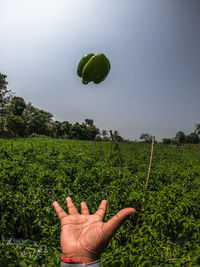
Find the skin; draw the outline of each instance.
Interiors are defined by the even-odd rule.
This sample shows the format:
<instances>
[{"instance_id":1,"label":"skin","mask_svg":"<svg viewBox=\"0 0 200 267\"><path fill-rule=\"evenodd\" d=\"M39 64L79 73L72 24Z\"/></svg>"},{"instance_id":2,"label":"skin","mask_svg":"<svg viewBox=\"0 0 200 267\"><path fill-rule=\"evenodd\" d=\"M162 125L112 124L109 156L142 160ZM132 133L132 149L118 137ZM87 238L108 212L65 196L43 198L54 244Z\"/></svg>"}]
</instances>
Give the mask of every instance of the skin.
<instances>
[{"instance_id":1,"label":"skin","mask_svg":"<svg viewBox=\"0 0 200 267\"><path fill-rule=\"evenodd\" d=\"M88 262L92 262L100 259L100 256L104 249L108 246L109 242L119 228L128 217L137 211L133 208L126 208L121 210L106 223L103 222L106 213L107 205L107 200L102 200L102 201L98 209L95 213L90 215L90 213L86 203L81 201L81 215L78 211L70 197L67 197L66 200L68 210L68 214L62 209L58 202L53 202L53 206L60 220L61 224L61 242L62 256L76 260Z\"/></svg>"}]
</instances>

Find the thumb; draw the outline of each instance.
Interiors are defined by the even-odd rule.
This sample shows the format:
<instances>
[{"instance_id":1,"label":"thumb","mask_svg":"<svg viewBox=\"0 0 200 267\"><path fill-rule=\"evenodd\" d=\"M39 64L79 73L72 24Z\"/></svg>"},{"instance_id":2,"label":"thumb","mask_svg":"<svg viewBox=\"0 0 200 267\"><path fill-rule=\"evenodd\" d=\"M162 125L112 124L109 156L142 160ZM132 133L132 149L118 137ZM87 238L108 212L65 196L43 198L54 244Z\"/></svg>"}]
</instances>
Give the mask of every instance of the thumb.
<instances>
[{"instance_id":1,"label":"thumb","mask_svg":"<svg viewBox=\"0 0 200 267\"><path fill-rule=\"evenodd\" d=\"M108 222L104 224L104 230L105 236L109 239L111 239L114 235L116 232L125 221L130 215L136 213L136 210L133 208L126 208L121 210L120 210L117 214L112 217Z\"/></svg>"}]
</instances>

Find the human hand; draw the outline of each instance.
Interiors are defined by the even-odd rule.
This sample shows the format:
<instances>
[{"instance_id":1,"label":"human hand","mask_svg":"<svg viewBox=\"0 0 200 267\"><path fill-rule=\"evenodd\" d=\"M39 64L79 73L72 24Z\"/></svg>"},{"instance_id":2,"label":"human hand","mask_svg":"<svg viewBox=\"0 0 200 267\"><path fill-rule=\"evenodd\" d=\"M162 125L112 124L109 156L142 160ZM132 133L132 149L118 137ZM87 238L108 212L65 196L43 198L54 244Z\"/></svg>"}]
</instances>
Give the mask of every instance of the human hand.
<instances>
[{"instance_id":1,"label":"human hand","mask_svg":"<svg viewBox=\"0 0 200 267\"><path fill-rule=\"evenodd\" d=\"M68 211L68 214L62 209L58 202L53 202L53 206L60 220L61 224L61 242L62 256L76 260L82 261L91 262L98 260L100 256L104 249L108 246L109 242L119 228L128 217L130 215L135 213L137 211L133 208L126 208L121 210L106 223L103 222L105 215L107 207L107 200L102 200L102 201L98 209L95 213L90 215L89 210L85 202L81 202L81 215L73 203L71 198L67 197L66 199Z\"/></svg>"}]
</instances>

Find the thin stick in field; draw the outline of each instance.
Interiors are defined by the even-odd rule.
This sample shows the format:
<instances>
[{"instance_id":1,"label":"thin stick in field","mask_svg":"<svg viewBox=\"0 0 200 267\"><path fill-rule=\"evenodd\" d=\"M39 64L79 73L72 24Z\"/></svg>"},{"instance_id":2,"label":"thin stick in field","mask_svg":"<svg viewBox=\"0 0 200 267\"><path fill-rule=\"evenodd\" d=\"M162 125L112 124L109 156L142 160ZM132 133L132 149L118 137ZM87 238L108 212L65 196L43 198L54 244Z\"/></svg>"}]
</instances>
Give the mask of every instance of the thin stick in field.
<instances>
[{"instance_id":1,"label":"thin stick in field","mask_svg":"<svg viewBox=\"0 0 200 267\"><path fill-rule=\"evenodd\" d=\"M152 162L153 156L154 146L155 138L153 135L152 139L151 154L150 159L149 168L148 172L147 177L145 188L149 187L148 186L149 180L151 169Z\"/></svg>"},{"instance_id":2,"label":"thin stick in field","mask_svg":"<svg viewBox=\"0 0 200 267\"><path fill-rule=\"evenodd\" d=\"M113 135L112 130L110 130L110 133L112 140L114 143L117 149L119 157L120 163L120 176L122 176L122 171L123 165L121 153L119 146Z\"/></svg>"},{"instance_id":3,"label":"thin stick in field","mask_svg":"<svg viewBox=\"0 0 200 267\"><path fill-rule=\"evenodd\" d=\"M112 147L113 143L112 138L110 144L110 149L109 153L108 162L109 168L110 166L110 164L112 152Z\"/></svg>"}]
</instances>

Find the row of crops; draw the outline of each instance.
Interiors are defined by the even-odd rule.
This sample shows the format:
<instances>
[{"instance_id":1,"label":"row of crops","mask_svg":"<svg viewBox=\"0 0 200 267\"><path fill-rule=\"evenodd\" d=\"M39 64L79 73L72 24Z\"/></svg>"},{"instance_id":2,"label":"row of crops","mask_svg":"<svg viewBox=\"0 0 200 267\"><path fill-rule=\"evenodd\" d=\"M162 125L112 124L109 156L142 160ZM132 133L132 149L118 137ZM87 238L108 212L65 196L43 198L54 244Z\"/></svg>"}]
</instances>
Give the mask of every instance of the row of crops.
<instances>
[{"instance_id":1,"label":"row of crops","mask_svg":"<svg viewBox=\"0 0 200 267\"><path fill-rule=\"evenodd\" d=\"M65 203L66 196L71 196L76 206L80 209L80 202L85 200L91 212L95 212L103 198L108 200L108 207L105 222L109 219L119 210L126 207L140 207L144 193L151 149L151 145L136 143L120 143L123 165L122 173L120 173L120 162L117 150L113 149L110 157L110 144L106 142L89 142L70 140L59 140L47 138L35 139L0 140L0 234L1 238L0 247L0 266L59 266L61 253L59 240L60 236L60 224L51 202L57 200L66 210ZM145 194L144 208L129 218L116 234L102 256L102 266L200 266L200 156L198 147L186 147L166 146L155 144L153 160L149 184Z\"/></svg>"}]
</instances>

